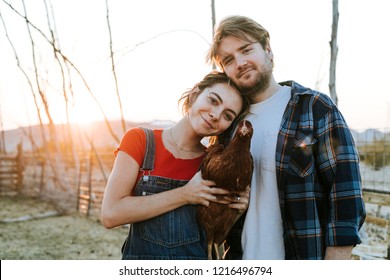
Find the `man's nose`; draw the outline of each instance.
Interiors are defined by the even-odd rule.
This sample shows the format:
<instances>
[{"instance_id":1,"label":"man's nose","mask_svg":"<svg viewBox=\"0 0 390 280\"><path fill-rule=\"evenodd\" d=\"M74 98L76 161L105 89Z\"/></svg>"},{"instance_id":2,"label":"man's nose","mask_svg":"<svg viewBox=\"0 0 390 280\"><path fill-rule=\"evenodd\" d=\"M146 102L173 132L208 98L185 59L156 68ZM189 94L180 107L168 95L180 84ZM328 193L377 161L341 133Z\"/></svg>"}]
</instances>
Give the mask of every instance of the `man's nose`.
<instances>
[{"instance_id":1,"label":"man's nose","mask_svg":"<svg viewBox=\"0 0 390 280\"><path fill-rule=\"evenodd\" d=\"M238 67L239 66L243 66L247 64L248 64L247 59L244 55L240 54L238 55L236 55L235 59Z\"/></svg>"},{"instance_id":2,"label":"man's nose","mask_svg":"<svg viewBox=\"0 0 390 280\"><path fill-rule=\"evenodd\" d=\"M247 65L247 59L244 57L241 56L236 58L237 63L237 67L243 67Z\"/></svg>"}]
</instances>

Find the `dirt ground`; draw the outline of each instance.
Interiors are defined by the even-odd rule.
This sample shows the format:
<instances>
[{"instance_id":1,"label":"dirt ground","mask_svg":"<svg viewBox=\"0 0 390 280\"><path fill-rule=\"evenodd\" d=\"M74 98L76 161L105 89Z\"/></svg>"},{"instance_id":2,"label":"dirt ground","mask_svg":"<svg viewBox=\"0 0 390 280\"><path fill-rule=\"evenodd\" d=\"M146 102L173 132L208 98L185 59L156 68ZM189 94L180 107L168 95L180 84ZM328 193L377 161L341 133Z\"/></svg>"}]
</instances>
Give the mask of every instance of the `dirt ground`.
<instances>
[{"instance_id":1,"label":"dirt ground","mask_svg":"<svg viewBox=\"0 0 390 280\"><path fill-rule=\"evenodd\" d=\"M96 215L90 217L76 212L60 215L57 210L59 205L54 205L48 202L24 196L16 196L12 197L0 197L0 259L5 260L105 260L117 260L121 258L120 250L129 228L121 227L109 230L103 227ZM387 234L388 224L384 227L379 227L371 223L366 223L362 231L363 244L368 245L372 248L382 248L386 251L388 245ZM360 250L359 245L355 248Z\"/></svg>"},{"instance_id":2,"label":"dirt ground","mask_svg":"<svg viewBox=\"0 0 390 280\"><path fill-rule=\"evenodd\" d=\"M76 213L64 215L60 215L56 212L56 208L50 203L27 197L16 196L14 197L0 197L0 259L5 260L92 260L121 259L120 249L129 229L122 227L109 230L103 227L97 217L88 217L84 215Z\"/></svg>"}]
</instances>

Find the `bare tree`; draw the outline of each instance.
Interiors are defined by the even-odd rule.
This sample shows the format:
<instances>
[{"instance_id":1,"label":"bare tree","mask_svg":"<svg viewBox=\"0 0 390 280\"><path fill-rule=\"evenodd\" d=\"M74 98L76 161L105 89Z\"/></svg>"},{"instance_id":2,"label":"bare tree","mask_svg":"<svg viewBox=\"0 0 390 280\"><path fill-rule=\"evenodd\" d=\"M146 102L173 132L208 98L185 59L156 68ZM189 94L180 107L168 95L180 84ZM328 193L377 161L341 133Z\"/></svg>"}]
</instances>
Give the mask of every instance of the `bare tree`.
<instances>
[{"instance_id":1,"label":"bare tree","mask_svg":"<svg viewBox=\"0 0 390 280\"><path fill-rule=\"evenodd\" d=\"M331 97L337 106L338 102L338 101L336 89L336 66L338 50L337 40L338 24L339 17L338 6L338 0L333 0L333 13L332 32L330 44L331 50L330 72L329 83L330 97Z\"/></svg>"},{"instance_id":2,"label":"bare tree","mask_svg":"<svg viewBox=\"0 0 390 280\"><path fill-rule=\"evenodd\" d=\"M215 0L211 0L211 6L212 22L212 40L214 37L214 30L216 22L215 7ZM214 62L212 62L212 69L216 69L216 66Z\"/></svg>"},{"instance_id":3,"label":"bare tree","mask_svg":"<svg viewBox=\"0 0 390 280\"><path fill-rule=\"evenodd\" d=\"M112 38L111 27L109 17L109 9L108 0L106 0L106 15L107 23L109 34L109 42L110 50L111 66L113 75L115 83L116 93L118 100L120 110L122 127L124 134L126 131L126 124L124 118L122 104L119 92L118 80L117 79L115 64L114 59L113 45Z\"/></svg>"},{"instance_id":4,"label":"bare tree","mask_svg":"<svg viewBox=\"0 0 390 280\"><path fill-rule=\"evenodd\" d=\"M43 31L33 24L28 18L28 17L23 15L9 3L4 0L2 1L13 10L16 14L24 19L27 25L37 31L41 35L44 40L50 44L54 51L56 55L58 55L67 66L75 71L78 76L82 81L87 90L99 108L104 119L107 127L110 134L114 139L115 141L119 143L119 138L114 132L108 119L101 105L92 91L90 87L81 72L78 68L68 57L63 54L53 42L53 41L48 38ZM45 107L46 113L48 108Z\"/></svg>"},{"instance_id":5,"label":"bare tree","mask_svg":"<svg viewBox=\"0 0 390 280\"><path fill-rule=\"evenodd\" d=\"M17 67L20 69L27 81L33 96L34 103L36 108L40 126L41 127L42 139L43 143L46 145L47 142L46 137L44 132L42 116L41 113L36 94L31 80L27 73L22 66L18 55L15 47L9 35L7 27L0 11L0 18L2 22L5 32L6 37L12 49L17 63Z\"/></svg>"},{"instance_id":6,"label":"bare tree","mask_svg":"<svg viewBox=\"0 0 390 280\"><path fill-rule=\"evenodd\" d=\"M53 51L55 63L58 65L60 82L62 80L62 93L66 110L67 126L65 126L67 139L65 149L71 148L73 159L73 163L78 171L80 166L78 156L74 148L72 132L69 119L69 104L74 98L71 75L71 70L75 71L81 79L91 95L95 100L99 107L106 121L106 124L113 138L119 143L119 139L114 133L108 120L104 113L102 108L79 70L60 50L59 43L54 26L55 26L55 19L53 10L49 8L46 0L43 0L45 6L48 30L50 35L46 36L44 32L36 26L29 20L24 0L21 1L24 11L24 15L18 11L9 3L3 0L4 3L9 6L14 13L24 19L30 40L32 57L32 75L29 75L22 65L16 49L13 44L9 35L6 24L0 12L0 17L4 27L5 33L14 53L17 65L24 75L27 80L34 98L34 101L40 124L44 150L40 151L45 153L44 157L50 168L53 174L54 184L65 190L70 190L70 182L68 178L62 174L65 169L63 156L57 138L57 134L56 127L50 111L49 102L45 89L45 85L49 84L49 81L45 79L41 63L38 56L38 47L36 43L37 39L32 32L32 30L37 31L51 47ZM43 125L43 114L48 120L48 126ZM29 135L35 150L39 151L32 137ZM49 136L46 135L47 131Z\"/></svg>"},{"instance_id":7,"label":"bare tree","mask_svg":"<svg viewBox=\"0 0 390 280\"><path fill-rule=\"evenodd\" d=\"M56 49L60 50L60 44L58 39L56 35L57 33L55 29L55 18L52 6L50 5L50 10L48 7L47 1L43 0L45 6L47 23L50 32L51 42L53 52L55 61L58 65L60 70L61 75L60 75L62 83L62 93L64 100L66 116L66 126L64 126L66 140L67 146L66 144L63 151L65 154L69 148L72 157L71 158L76 171L76 180L80 177L78 173L81 172L81 166L79 157L75 147L74 142L72 128L70 122L69 109L70 97L73 101L74 97L72 83L72 79L67 79L66 76L70 77L70 69L68 65L61 58L56 50ZM80 184L76 181L76 185ZM70 94L69 97L68 90Z\"/></svg>"},{"instance_id":8,"label":"bare tree","mask_svg":"<svg viewBox=\"0 0 390 280\"><path fill-rule=\"evenodd\" d=\"M1 107L1 103L0 105L0 130L1 134L0 145L0 154L6 154L5 137L5 135L3 127L2 112Z\"/></svg>"},{"instance_id":9,"label":"bare tree","mask_svg":"<svg viewBox=\"0 0 390 280\"><path fill-rule=\"evenodd\" d=\"M30 26L26 20L26 25L30 39L32 51L32 60L34 68L35 80L36 85L37 89L45 110L46 116L48 120L48 124L50 139L50 145L46 146L45 152L49 163L54 174L55 181L62 189L66 190L70 190L69 182L60 179L64 177L60 175L64 171L63 162L61 159L61 154L58 145L57 135L54 122L49 109L49 103L46 96L45 92L42 88L41 81L39 74L36 55L36 48L35 41L32 35L31 31ZM25 16L27 19L27 11L24 0L22 0L23 7Z\"/></svg>"}]
</instances>

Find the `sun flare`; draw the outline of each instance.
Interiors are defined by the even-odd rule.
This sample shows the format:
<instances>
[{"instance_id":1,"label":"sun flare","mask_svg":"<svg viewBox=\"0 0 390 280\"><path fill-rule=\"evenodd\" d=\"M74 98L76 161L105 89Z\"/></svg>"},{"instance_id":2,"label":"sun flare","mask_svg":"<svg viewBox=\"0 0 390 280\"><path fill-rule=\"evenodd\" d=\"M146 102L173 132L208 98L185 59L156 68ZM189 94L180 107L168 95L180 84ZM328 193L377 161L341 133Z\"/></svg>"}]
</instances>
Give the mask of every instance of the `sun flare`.
<instances>
[{"instance_id":1,"label":"sun flare","mask_svg":"<svg viewBox=\"0 0 390 280\"><path fill-rule=\"evenodd\" d=\"M102 117L102 116L96 113L93 109L86 107L82 108L84 109L76 110L78 109L73 110L71 117L70 115L71 121L69 122L77 124L81 126L86 127L90 126L93 122L99 121Z\"/></svg>"}]
</instances>

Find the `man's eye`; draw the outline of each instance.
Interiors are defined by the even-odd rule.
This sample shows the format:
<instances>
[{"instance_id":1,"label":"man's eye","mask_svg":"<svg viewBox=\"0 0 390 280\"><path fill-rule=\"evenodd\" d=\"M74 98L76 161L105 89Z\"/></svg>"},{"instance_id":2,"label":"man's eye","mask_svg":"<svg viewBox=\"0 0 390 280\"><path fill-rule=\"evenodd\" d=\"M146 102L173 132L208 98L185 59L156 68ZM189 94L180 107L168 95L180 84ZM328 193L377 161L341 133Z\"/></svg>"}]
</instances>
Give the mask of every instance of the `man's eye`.
<instances>
[{"instance_id":1,"label":"man's eye","mask_svg":"<svg viewBox=\"0 0 390 280\"><path fill-rule=\"evenodd\" d=\"M232 61L232 59L226 59L222 61L222 64L226 66L226 65L230 65Z\"/></svg>"},{"instance_id":2,"label":"man's eye","mask_svg":"<svg viewBox=\"0 0 390 280\"><path fill-rule=\"evenodd\" d=\"M243 50L244 55L245 54L249 53L252 49L253 48L247 48Z\"/></svg>"}]
</instances>

